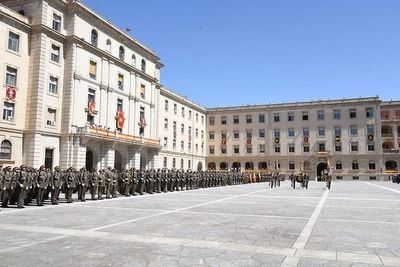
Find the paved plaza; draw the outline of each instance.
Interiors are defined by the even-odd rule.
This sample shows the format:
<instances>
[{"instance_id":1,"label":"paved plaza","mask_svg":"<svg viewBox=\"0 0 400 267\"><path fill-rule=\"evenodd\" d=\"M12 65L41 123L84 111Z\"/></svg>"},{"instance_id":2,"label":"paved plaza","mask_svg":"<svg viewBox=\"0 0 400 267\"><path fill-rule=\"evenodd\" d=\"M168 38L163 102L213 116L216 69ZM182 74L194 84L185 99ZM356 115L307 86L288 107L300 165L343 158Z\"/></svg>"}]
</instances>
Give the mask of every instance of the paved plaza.
<instances>
[{"instance_id":1,"label":"paved plaza","mask_svg":"<svg viewBox=\"0 0 400 267\"><path fill-rule=\"evenodd\" d=\"M0 213L0 232L1 236L0 265L5 266L383 266L400 266L400 186L389 182L335 181L330 191L325 189L324 183L310 182L309 189L291 189L288 182L283 182L280 188L268 189L266 183L242 185L131 197L121 197L109 200L80 202L56 206L30 207L23 209L2 209Z\"/></svg>"}]
</instances>

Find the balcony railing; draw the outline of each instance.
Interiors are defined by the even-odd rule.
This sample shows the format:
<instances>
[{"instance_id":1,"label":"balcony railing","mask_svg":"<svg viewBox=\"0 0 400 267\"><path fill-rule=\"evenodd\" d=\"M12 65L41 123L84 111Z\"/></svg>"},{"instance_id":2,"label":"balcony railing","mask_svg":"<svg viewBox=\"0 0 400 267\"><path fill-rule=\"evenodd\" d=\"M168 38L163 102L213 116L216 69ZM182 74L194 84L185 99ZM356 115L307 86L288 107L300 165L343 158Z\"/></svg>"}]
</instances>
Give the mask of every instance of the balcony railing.
<instances>
[{"instance_id":1,"label":"balcony railing","mask_svg":"<svg viewBox=\"0 0 400 267\"><path fill-rule=\"evenodd\" d=\"M387 148L383 148L383 152L386 153L399 153L399 149L391 148L392 149Z\"/></svg>"},{"instance_id":2,"label":"balcony railing","mask_svg":"<svg viewBox=\"0 0 400 267\"><path fill-rule=\"evenodd\" d=\"M392 134L381 134L382 138L392 138L395 136Z\"/></svg>"}]
</instances>

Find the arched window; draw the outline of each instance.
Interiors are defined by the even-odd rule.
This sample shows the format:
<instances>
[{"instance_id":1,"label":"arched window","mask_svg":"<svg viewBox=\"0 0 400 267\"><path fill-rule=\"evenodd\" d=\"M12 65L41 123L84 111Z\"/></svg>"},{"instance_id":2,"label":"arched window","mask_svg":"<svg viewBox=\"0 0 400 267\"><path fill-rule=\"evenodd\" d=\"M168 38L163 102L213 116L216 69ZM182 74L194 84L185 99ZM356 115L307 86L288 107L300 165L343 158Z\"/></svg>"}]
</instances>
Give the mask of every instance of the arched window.
<instances>
[{"instance_id":1,"label":"arched window","mask_svg":"<svg viewBox=\"0 0 400 267\"><path fill-rule=\"evenodd\" d=\"M389 126L383 126L382 125L381 130L382 137L391 137L393 136L393 132L391 127Z\"/></svg>"},{"instance_id":2,"label":"arched window","mask_svg":"<svg viewBox=\"0 0 400 267\"><path fill-rule=\"evenodd\" d=\"M176 160L177 159L173 158L172 163L172 167L175 168L176 166Z\"/></svg>"},{"instance_id":3,"label":"arched window","mask_svg":"<svg viewBox=\"0 0 400 267\"><path fill-rule=\"evenodd\" d=\"M163 162L163 167L166 168L167 168L167 157L164 157Z\"/></svg>"},{"instance_id":4,"label":"arched window","mask_svg":"<svg viewBox=\"0 0 400 267\"><path fill-rule=\"evenodd\" d=\"M191 169L191 160L188 160L188 169Z\"/></svg>"},{"instance_id":5,"label":"arched window","mask_svg":"<svg viewBox=\"0 0 400 267\"><path fill-rule=\"evenodd\" d=\"M131 59L131 64L132 66L136 67L136 57L133 53Z\"/></svg>"},{"instance_id":6,"label":"arched window","mask_svg":"<svg viewBox=\"0 0 400 267\"><path fill-rule=\"evenodd\" d=\"M358 170L359 168L358 161L354 160L353 162L352 160L352 169L354 170Z\"/></svg>"},{"instance_id":7,"label":"arched window","mask_svg":"<svg viewBox=\"0 0 400 267\"><path fill-rule=\"evenodd\" d=\"M146 72L146 61L143 59L142 58L141 65L141 70L144 72Z\"/></svg>"},{"instance_id":8,"label":"arched window","mask_svg":"<svg viewBox=\"0 0 400 267\"><path fill-rule=\"evenodd\" d=\"M233 162L232 164L232 168L236 170L239 170L241 167L241 163L239 162Z\"/></svg>"},{"instance_id":9,"label":"arched window","mask_svg":"<svg viewBox=\"0 0 400 267\"><path fill-rule=\"evenodd\" d=\"M398 169L396 161L390 160L388 161L386 161L385 164L386 171L397 172Z\"/></svg>"},{"instance_id":10,"label":"arched window","mask_svg":"<svg viewBox=\"0 0 400 267\"><path fill-rule=\"evenodd\" d=\"M215 170L216 169L216 165L215 162L211 162L209 163L208 164L208 170Z\"/></svg>"},{"instance_id":11,"label":"arched window","mask_svg":"<svg viewBox=\"0 0 400 267\"><path fill-rule=\"evenodd\" d=\"M181 159L180 166L181 169L184 169L184 161L185 160Z\"/></svg>"},{"instance_id":12,"label":"arched window","mask_svg":"<svg viewBox=\"0 0 400 267\"><path fill-rule=\"evenodd\" d=\"M290 170L294 170L295 168L295 162L294 161L290 161L289 164L289 168Z\"/></svg>"},{"instance_id":13,"label":"arched window","mask_svg":"<svg viewBox=\"0 0 400 267\"><path fill-rule=\"evenodd\" d=\"M97 47L98 43L98 32L94 29L92 29L91 34L91 44Z\"/></svg>"},{"instance_id":14,"label":"arched window","mask_svg":"<svg viewBox=\"0 0 400 267\"><path fill-rule=\"evenodd\" d=\"M220 170L227 170L228 168L228 164L225 162L221 162L220 165Z\"/></svg>"},{"instance_id":15,"label":"arched window","mask_svg":"<svg viewBox=\"0 0 400 267\"><path fill-rule=\"evenodd\" d=\"M107 39L106 44L106 50L107 52L111 52L111 40L109 39Z\"/></svg>"},{"instance_id":16,"label":"arched window","mask_svg":"<svg viewBox=\"0 0 400 267\"><path fill-rule=\"evenodd\" d=\"M8 140L4 140L1 142L0 153L0 159L4 159L8 160L11 159L12 145L10 141Z\"/></svg>"},{"instance_id":17,"label":"arched window","mask_svg":"<svg viewBox=\"0 0 400 267\"><path fill-rule=\"evenodd\" d=\"M119 51L119 59L123 61L125 57L125 51L123 46L120 46Z\"/></svg>"},{"instance_id":18,"label":"arched window","mask_svg":"<svg viewBox=\"0 0 400 267\"><path fill-rule=\"evenodd\" d=\"M376 165L374 161L369 161L369 170L375 170L376 169Z\"/></svg>"}]
</instances>

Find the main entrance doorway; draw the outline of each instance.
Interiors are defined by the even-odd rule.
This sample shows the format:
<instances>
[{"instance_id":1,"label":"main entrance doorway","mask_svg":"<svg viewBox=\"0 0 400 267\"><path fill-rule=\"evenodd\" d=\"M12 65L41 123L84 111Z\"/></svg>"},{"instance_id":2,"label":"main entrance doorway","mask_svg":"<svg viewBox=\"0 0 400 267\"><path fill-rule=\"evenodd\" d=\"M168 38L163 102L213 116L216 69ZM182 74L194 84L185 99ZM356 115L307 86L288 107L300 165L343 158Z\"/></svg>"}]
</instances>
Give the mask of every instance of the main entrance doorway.
<instances>
[{"instance_id":1,"label":"main entrance doorway","mask_svg":"<svg viewBox=\"0 0 400 267\"><path fill-rule=\"evenodd\" d=\"M327 169L327 164L324 162L322 162L318 164L317 167L317 180L320 181L322 180L322 174L323 170Z\"/></svg>"}]
</instances>

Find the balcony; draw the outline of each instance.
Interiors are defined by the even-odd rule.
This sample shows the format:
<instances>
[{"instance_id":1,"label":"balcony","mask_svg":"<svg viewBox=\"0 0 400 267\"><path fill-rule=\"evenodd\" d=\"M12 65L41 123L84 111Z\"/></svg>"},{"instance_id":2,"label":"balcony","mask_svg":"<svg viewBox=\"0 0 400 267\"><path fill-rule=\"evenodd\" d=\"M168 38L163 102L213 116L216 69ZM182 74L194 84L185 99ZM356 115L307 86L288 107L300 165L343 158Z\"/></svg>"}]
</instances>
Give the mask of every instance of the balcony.
<instances>
[{"instance_id":1,"label":"balcony","mask_svg":"<svg viewBox=\"0 0 400 267\"><path fill-rule=\"evenodd\" d=\"M399 149L391 148L383 148L383 152L386 153L399 153L400 150Z\"/></svg>"},{"instance_id":2,"label":"balcony","mask_svg":"<svg viewBox=\"0 0 400 267\"><path fill-rule=\"evenodd\" d=\"M110 130L94 126L86 126L77 128L77 133L84 137L97 139L115 142L120 142L135 145L142 145L157 148L161 148L160 141L153 139L145 138L141 136L137 136L120 133L116 131L110 131Z\"/></svg>"}]
</instances>

